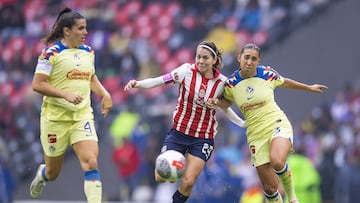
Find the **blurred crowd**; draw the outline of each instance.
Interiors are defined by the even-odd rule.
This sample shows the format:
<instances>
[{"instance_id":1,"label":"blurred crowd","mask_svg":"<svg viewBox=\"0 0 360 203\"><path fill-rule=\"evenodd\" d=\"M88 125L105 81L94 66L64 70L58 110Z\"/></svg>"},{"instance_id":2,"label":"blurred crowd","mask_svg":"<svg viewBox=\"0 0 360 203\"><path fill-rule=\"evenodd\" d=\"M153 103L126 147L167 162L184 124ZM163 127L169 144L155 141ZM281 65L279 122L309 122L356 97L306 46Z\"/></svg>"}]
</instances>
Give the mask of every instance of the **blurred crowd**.
<instances>
[{"instance_id":1,"label":"blurred crowd","mask_svg":"<svg viewBox=\"0 0 360 203\"><path fill-rule=\"evenodd\" d=\"M108 198L114 200L128 200L136 198L150 199L163 198L172 193L167 191L169 187L157 186L153 179L154 160L160 149L160 145L171 123L171 117L177 92L170 88L157 88L139 93L140 89L124 93L123 86L129 79L151 77L167 72L184 62L193 61L195 47L200 41L211 40L224 50L224 67L234 67L238 47L250 42L256 43L263 49L271 49L271 45L283 39L292 31L319 14L337 0L180 0L110 0L106 1L94 0L53 1L49 0L0 0L0 144L0 165L12 173L0 173L0 182L8 177L10 196L17 183L30 176L28 168L34 168L43 161L39 139L39 115L42 97L31 90L31 82L37 58L44 45L41 40L50 29L60 8L67 7L75 9L87 18L88 37L86 42L96 50L96 73L112 95L115 107L107 120L100 120L96 123L98 131L104 132L112 138L114 151L113 158L114 164L119 166L119 187L123 188L120 193ZM358 84L348 84L331 103L316 107L310 112L307 119L295 126L295 149L312 163L319 175L319 181L311 187L320 190L323 202L331 202L338 198L348 198L336 194L334 186L338 186L336 178L338 173L342 175L339 184L343 185L345 180L351 182L355 176L360 176L359 167L351 167L359 163L360 133L360 92ZM220 133L227 136L217 136L216 152L199 179L190 202L211 202L209 198L216 202L231 202L235 199L239 200L242 193L258 185L257 179L249 160L244 131L229 123L225 118L220 116ZM99 106L94 106L95 116L99 116ZM224 69L224 74L228 75L233 69ZM353 173L353 177L344 177Z\"/></svg>"}]
</instances>

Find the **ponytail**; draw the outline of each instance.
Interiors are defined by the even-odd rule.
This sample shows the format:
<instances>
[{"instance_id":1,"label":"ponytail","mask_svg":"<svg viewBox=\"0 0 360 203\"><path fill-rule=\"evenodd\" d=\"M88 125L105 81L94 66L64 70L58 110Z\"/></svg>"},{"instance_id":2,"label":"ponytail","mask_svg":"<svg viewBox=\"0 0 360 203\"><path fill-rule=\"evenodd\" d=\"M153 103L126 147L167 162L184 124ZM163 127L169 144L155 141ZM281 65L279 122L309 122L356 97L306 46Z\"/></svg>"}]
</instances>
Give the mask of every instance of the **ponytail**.
<instances>
[{"instance_id":1,"label":"ponytail","mask_svg":"<svg viewBox=\"0 0 360 203\"><path fill-rule=\"evenodd\" d=\"M64 37L63 28L67 27L71 29L74 24L76 23L75 20L79 19L83 19L84 17L80 14L76 12L69 8L64 8L59 14L54 24L53 24L51 32L44 38L45 44L48 45L54 42L63 38Z\"/></svg>"}]
</instances>

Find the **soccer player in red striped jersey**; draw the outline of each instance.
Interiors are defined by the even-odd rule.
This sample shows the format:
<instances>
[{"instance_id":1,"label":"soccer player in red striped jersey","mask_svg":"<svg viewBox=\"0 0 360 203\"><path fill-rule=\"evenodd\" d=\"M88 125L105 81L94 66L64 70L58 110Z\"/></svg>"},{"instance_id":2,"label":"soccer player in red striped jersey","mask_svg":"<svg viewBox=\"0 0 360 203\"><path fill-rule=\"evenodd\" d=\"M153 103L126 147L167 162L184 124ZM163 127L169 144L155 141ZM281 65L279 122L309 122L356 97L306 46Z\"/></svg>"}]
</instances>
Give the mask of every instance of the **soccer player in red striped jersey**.
<instances>
[{"instance_id":1,"label":"soccer player in red striped jersey","mask_svg":"<svg viewBox=\"0 0 360 203\"><path fill-rule=\"evenodd\" d=\"M219 70L222 66L222 54L213 42L205 42L200 43L197 47L195 59L195 64L185 63L171 71L171 72L155 78L150 78L139 81L131 79L123 89L127 91L132 88L136 88L147 89L173 83L179 84L179 92L176 107L173 116L173 126L165 138L161 152L168 150L176 150L186 155L186 171L177 190L173 196L173 203L182 203L187 200L197 179L211 155L214 149L214 141L217 131L216 109L209 108L205 105L209 98L215 98L222 94L227 77L221 74ZM222 109L227 117L233 122L241 127L246 127L246 122L236 115L230 107ZM160 183L165 181L155 171L155 180Z\"/></svg>"}]
</instances>

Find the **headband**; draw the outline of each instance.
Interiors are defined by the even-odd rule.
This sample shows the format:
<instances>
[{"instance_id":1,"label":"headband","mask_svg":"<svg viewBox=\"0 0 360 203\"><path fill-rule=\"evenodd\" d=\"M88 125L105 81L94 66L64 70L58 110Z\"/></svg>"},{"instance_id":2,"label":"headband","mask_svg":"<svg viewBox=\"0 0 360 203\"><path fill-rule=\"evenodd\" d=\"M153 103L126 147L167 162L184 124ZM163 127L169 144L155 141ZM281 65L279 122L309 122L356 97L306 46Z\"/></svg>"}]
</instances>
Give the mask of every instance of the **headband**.
<instances>
[{"instance_id":1,"label":"headband","mask_svg":"<svg viewBox=\"0 0 360 203\"><path fill-rule=\"evenodd\" d=\"M198 49L200 47L205 48L212 52L214 55L215 56L217 56L216 52L210 47L206 45L202 45L204 44L200 45L199 44Z\"/></svg>"}]
</instances>

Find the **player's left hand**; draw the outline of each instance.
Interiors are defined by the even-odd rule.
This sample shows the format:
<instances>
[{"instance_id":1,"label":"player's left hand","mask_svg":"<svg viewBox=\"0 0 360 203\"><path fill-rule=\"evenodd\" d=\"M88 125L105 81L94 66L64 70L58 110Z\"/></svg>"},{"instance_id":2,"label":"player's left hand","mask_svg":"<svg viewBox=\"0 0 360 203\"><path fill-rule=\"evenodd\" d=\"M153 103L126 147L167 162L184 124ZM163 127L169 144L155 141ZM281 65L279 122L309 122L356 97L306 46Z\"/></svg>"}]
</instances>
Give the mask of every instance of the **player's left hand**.
<instances>
[{"instance_id":1,"label":"player's left hand","mask_svg":"<svg viewBox=\"0 0 360 203\"><path fill-rule=\"evenodd\" d=\"M111 94L106 94L108 95L103 96L102 101L102 110L101 112L104 117L106 117L111 109L112 107L112 99L110 95Z\"/></svg>"},{"instance_id":2,"label":"player's left hand","mask_svg":"<svg viewBox=\"0 0 360 203\"><path fill-rule=\"evenodd\" d=\"M328 89L328 87L324 85L318 84L314 84L310 86L312 92L323 93L324 88L325 89Z\"/></svg>"}]
</instances>

